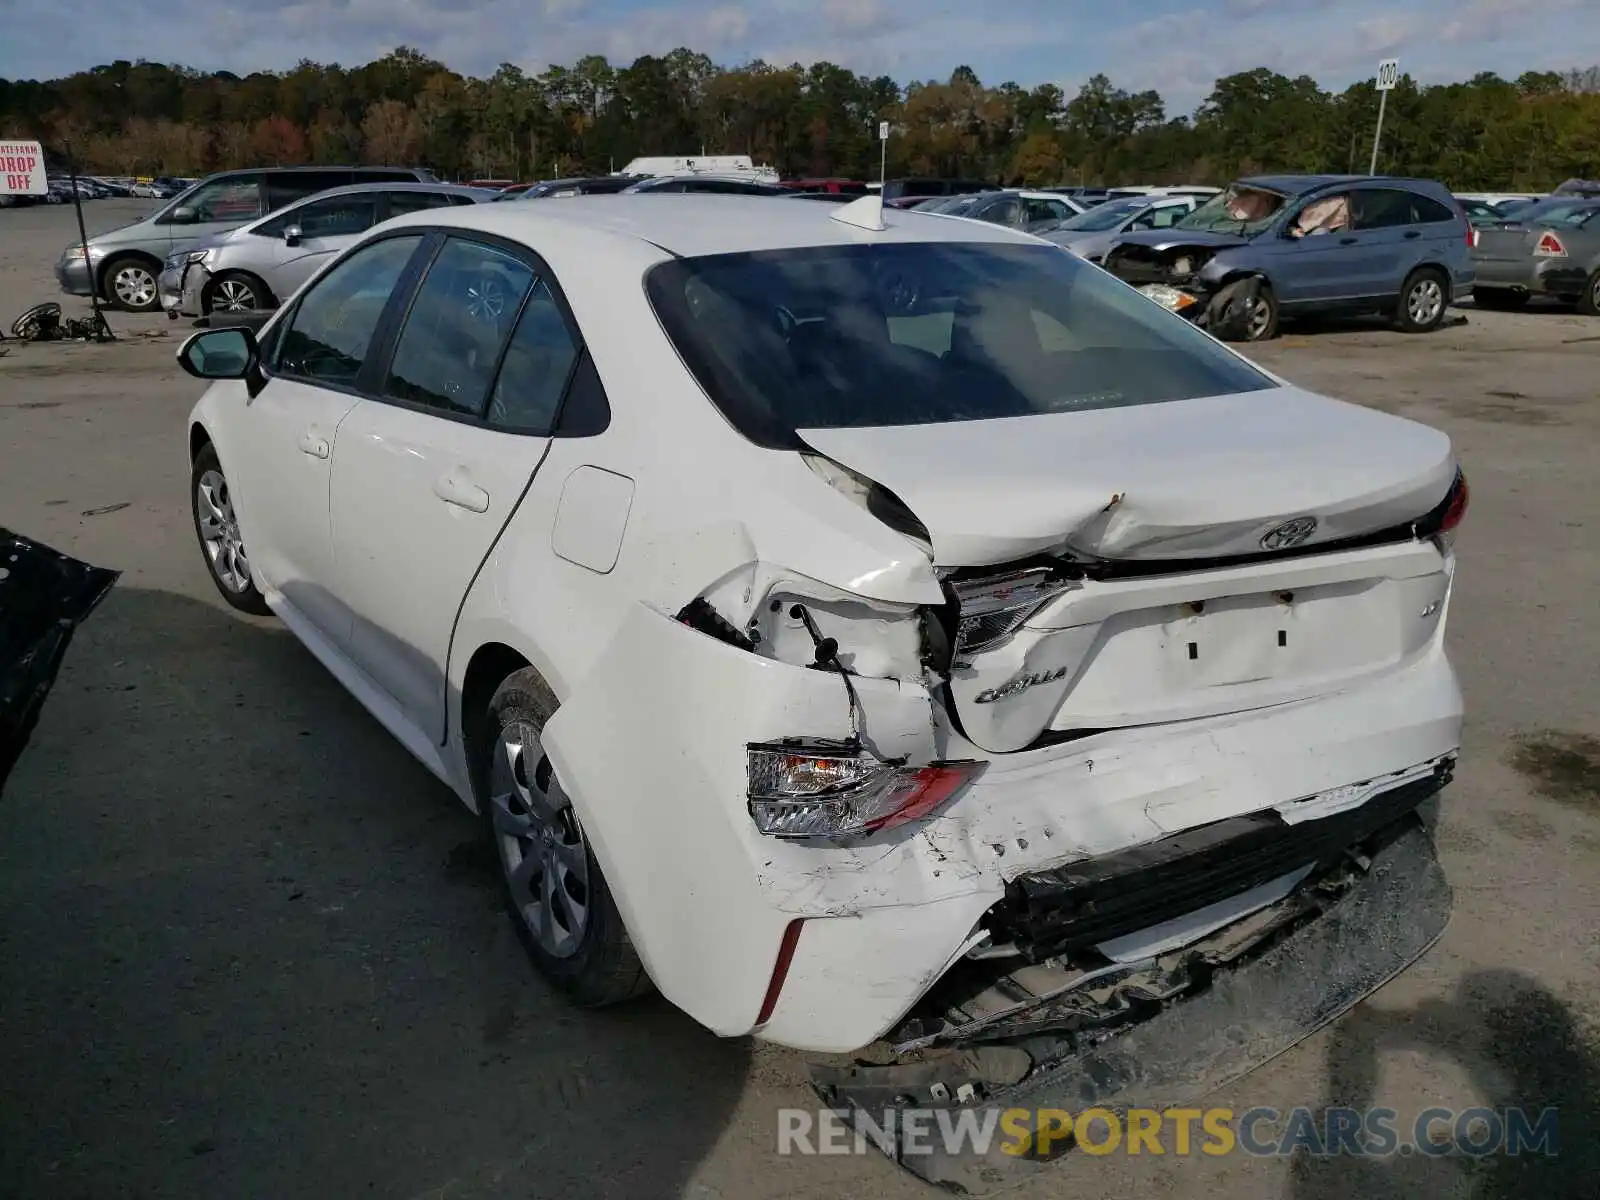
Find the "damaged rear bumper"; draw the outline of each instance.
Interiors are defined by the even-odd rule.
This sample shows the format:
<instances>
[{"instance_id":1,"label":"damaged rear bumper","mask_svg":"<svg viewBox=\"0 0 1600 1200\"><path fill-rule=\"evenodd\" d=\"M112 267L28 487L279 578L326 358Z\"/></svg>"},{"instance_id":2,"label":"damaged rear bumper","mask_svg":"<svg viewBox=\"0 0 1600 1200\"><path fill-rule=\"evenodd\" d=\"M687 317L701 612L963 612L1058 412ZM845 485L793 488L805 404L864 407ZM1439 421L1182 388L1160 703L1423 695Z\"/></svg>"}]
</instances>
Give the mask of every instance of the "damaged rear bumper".
<instances>
[{"instance_id":1,"label":"damaged rear bumper","mask_svg":"<svg viewBox=\"0 0 1600 1200\"><path fill-rule=\"evenodd\" d=\"M1297 1044L1407 968L1437 941L1448 923L1453 899L1424 824L1410 807L1336 861L1323 863L1289 895L1188 947L1102 974L1086 992L1035 1007L1026 1017L944 1050L907 1053L888 1065L813 1066L813 1083L823 1100L909 1171L956 1194L984 1195L1020 1183L1071 1148L1071 1138L1057 1138L1047 1155L1011 1131L1037 1128L1039 1110L1156 1109L1191 1104ZM923 1137L908 1146L899 1117L911 1109L949 1110L948 1126L961 1110L973 1110L979 1129L987 1116L1000 1131L984 1145ZM1020 1122L994 1119L1007 1110L1025 1110ZM1403 808L1432 785L1394 800Z\"/></svg>"}]
</instances>

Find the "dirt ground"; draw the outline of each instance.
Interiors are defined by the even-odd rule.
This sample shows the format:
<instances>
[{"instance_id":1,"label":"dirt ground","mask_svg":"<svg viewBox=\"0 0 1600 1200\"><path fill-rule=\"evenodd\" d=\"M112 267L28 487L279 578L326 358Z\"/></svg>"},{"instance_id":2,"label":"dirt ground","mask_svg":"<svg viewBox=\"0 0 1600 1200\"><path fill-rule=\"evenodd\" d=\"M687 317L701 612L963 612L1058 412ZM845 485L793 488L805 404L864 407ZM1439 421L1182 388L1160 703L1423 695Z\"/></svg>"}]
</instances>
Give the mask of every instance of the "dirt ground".
<instances>
[{"instance_id":1,"label":"dirt ground","mask_svg":"<svg viewBox=\"0 0 1600 1200\"><path fill-rule=\"evenodd\" d=\"M189 520L184 419L201 388L171 361L181 330L158 317L111 317L123 340L111 346L0 344L0 524L125 574L82 632L0 806L0 1194L56 1200L84 1197L690 1198L697 1200L901 1199L934 1194L880 1157L777 1158L777 1109L812 1106L797 1054L760 1043L717 1040L658 999L595 1015L570 1011L531 975L506 924L471 819L274 621L246 619L221 605L202 568ZM1461 767L1441 806L1440 847L1458 898L1454 923L1433 953L1346 1018L1218 1097L1235 1108L1384 1104L1406 1117L1432 1105L1559 1107L1562 1155L1554 1159L1275 1159L1073 1155L1014 1195L1290 1198L1592 1196L1600 1165L1600 673L1600 322L1551 309L1499 315L1465 308L1468 323L1420 338L1367 328L1296 332L1258 350L1260 361L1302 385L1443 427L1457 441L1472 487L1450 638L1470 708ZM27 305L56 296L50 265L70 236L71 208L0 210L0 330ZM129 219L149 204L103 200L86 206L92 230Z\"/></svg>"}]
</instances>

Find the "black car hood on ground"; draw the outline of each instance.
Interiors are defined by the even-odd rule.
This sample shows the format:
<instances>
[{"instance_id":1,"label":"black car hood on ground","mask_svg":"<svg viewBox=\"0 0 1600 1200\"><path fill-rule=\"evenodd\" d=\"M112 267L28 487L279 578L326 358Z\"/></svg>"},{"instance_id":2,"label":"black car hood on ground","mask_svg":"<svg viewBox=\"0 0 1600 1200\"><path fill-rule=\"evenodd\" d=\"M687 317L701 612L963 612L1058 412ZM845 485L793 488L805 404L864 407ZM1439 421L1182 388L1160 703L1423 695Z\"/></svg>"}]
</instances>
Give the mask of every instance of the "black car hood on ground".
<instances>
[{"instance_id":1,"label":"black car hood on ground","mask_svg":"<svg viewBox=\"0 0 1600 1200\"><path fill-rule=\"evenodd\" d=\"M114 585L120 573L73 559L0 527L0 790L27 742L60 668L75 628L88 617Z\"/></svg>"}]
</instances>

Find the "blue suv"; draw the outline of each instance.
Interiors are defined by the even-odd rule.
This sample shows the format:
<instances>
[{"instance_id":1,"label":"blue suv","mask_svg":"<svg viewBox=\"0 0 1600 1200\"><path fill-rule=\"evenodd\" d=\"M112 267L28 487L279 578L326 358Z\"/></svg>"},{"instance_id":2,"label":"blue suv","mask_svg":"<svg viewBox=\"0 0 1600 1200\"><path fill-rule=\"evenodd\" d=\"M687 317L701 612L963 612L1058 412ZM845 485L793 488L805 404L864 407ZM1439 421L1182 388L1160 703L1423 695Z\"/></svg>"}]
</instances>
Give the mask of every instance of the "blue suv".
<instances>
[{"instance_id":1,"label":"blue suv","mask_svg":"<svg viewBox=\"0 0 1600 1200\"><path fill-rule=\"evenodd\" d=\"M1439 327L1453 298L1470 292L1473 283L1472 234L1467 217L1447 188L1428 180L1364 176L1284 176L1242 178L1168 228L1125 234L1106 252L1103 267L1172 311L1184 315L1225 340L1260 341L1275 337L1281 316L1374 313L1390 315L1404 332L1423 332Z\"/></svg>"}]
</instances>

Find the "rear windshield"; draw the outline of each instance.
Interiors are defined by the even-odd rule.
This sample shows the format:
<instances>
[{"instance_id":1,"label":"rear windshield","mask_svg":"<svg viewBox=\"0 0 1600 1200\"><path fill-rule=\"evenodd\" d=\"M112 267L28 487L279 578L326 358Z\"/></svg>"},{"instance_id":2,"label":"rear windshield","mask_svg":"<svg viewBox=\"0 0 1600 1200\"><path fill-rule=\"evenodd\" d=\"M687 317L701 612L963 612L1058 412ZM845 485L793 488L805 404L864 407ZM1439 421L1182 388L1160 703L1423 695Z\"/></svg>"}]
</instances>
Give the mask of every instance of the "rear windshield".
<instances>
[{"instance_id":1,"label":"rear windshield","mask_svg":"<svg viewBox=\"0 0 1600 1200\"><path fill-rule=\"evenodd\" d=\"M967 421L1149 404L1276 387L1273 381L1190 325L1101 270L1056 246L928 242L824 247L679 259L653 267L645 279L649 298L671 340L712 401L741 433L764 446L801 448L797 430Z\"/></svg>"}]
</instances>

